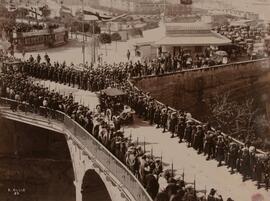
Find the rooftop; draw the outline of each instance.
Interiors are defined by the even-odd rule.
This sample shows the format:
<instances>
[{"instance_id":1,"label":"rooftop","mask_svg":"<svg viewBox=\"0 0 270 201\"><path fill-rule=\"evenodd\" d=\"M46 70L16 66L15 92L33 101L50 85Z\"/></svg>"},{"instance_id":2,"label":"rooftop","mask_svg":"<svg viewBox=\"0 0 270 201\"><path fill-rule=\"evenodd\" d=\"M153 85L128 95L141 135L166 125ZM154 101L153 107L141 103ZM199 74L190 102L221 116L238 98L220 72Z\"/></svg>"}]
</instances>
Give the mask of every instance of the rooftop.
<instances>
[{"instance_id":1,"label":"rooftop","mask_svg":"<svg viewBox=\"0 0 270 201\"><path fill-rule=\"evenodd\" d=\"M158 28L150 30L144 32L144 37L133 42L137 45L143 45L150 44L168 46L196 46L219 45L223 45L230 44L231 40L215 32L211 31L210 26L206 24L198 22L193 23L167 23L162 26Z\"/></svg>"}]
</instances>

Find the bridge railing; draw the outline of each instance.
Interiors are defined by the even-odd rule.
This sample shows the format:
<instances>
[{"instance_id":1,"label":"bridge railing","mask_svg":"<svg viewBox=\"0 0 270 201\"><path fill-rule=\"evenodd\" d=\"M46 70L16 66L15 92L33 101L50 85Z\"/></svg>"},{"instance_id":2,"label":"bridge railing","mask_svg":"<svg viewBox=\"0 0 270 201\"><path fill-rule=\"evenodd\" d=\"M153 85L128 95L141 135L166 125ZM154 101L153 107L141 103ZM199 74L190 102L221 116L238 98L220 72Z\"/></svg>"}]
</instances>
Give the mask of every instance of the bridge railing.
<instances>
[{"instance_id":1,"label":"bridge railing","mask_svg":"<svg viewBox=\"0 0 270 201\"><path fill-rule=\"evenodd\" d=\"M234 142L238 144L243 146L244 144L244 143L238 140L237 139L230 136L222 132L220 133L225 137L227 137ZM129 85L133 88L138 91L140 91L132 82L131 80L128 80ZM189 119L198 124L202 124L203 123L198 120L193 118ZM157 100L155 102L160 106L166 106L163 103ZM267 153L259 149L256 150L256 151L261 154L265 154ZM178 111L174 108L170 107L168 107L170 110L175 112ZM212 126L211 130L212 128L212 131L216 131Z\"/></svg>"},{"instance_id":2,"label":"bridge railing","mask_svg":"<svg viewBox=\"0 0 270 201\"><path fill-rule=\"evenodd\" d=\"M101 163L103 167L116 178L121 184L122 189L127 189L130 194L138 201L152 201L152 199L139 181L129 169L118 159L102 144L79 124L64 113L60 111L53 110L43 107L35 108L27 103L23 102L20 102L6 98L0 98L0 105L10 107L13 109L12 107L19 107L26 115L30 113L35 113L39 115L35 117L41 120L38 116L40 115L48 118L48 122L53 122L49 119L54 119L59 121L63 123L65 127L73 136L77 140L78 140L83 147L82 148L84 151L89 152L93 155L96 160Z\"/></svg>"}]
</instances>

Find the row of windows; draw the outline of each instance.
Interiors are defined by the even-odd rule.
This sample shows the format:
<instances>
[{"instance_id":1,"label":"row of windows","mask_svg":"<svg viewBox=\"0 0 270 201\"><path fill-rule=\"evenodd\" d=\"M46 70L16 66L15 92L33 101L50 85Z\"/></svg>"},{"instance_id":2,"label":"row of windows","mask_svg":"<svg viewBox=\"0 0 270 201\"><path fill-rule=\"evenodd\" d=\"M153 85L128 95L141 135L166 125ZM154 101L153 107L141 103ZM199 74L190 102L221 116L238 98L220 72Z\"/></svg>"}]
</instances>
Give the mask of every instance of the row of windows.
<instances>
[{"instance_id":1,"label":"row of windows","mask_svg":"<svg viewBox=\"0 0 270 201\"><path fill-rule=\"evenodd\" d=\"M42 44L50 40L52 36L36 36L34 37L30 37L19 39L18 43L26 45L33 45ZM64 34L57 34L59 35L54 35L55 42L56 41L60 41L64 40Z\"/></svg>"}]
</instances>

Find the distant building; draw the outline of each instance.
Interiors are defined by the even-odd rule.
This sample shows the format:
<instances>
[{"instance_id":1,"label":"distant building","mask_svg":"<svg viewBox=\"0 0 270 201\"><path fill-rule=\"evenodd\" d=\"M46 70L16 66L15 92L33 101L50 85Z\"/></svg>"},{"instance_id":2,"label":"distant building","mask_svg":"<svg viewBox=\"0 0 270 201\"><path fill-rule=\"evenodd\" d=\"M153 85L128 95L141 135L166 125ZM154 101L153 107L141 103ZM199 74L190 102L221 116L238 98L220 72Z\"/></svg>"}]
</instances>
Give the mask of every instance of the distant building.
<instances>
[{"instance_id":1,"label":"distant building","mask_svg":"<svg viewBox=\"0 0 270 201\"><path fill-rule=\"evenodd\" d=\"M100 0L99 2L99 6L101 7L105 7L105 8L118 10L127 12L140 13L146 13L150 14L155 13L159 13L164 4L164 2L163 1L147 0Z\"/></svg>"},{"instance_id":2,"label":"distant building","mask_svg":"<svg viewBox=\"0 0 270 201\"><path fill-rule=\"evenodd\" d=\"M144 32L144 38L138 39L132 41L135 51L141 53L142 57L155 57L157 54L157 50L160 49L164 53L170 53L173 55L182 50L188 51L193 54L204 52L205 49L211 47L209 46L218 47L223 46L231 44L231 40L211 30L210 26L204 23L198 22L194 23L166 23L162 26L156 29L150 30Z\"/></svg>"}]
</instances>

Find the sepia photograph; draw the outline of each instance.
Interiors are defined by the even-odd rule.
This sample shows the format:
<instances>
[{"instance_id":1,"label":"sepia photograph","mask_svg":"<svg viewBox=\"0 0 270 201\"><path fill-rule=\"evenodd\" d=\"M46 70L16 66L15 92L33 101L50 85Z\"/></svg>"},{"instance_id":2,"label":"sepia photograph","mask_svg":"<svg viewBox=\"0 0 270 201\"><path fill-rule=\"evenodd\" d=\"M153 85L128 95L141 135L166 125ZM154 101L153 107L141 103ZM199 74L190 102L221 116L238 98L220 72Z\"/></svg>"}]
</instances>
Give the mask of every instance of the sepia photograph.
<instances>
[{"instance_id":1,"label":"sepia photograph","mask_svg":"<svg viewBox=\"0 0 270 201\"><path fill-rule=\"evenodd\" d=\"M270 201L270 0L0 0L0 201Z\"/></svg>"}]
</instances>

